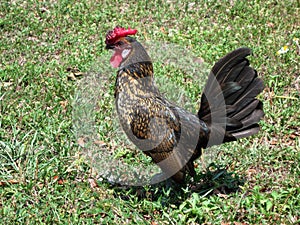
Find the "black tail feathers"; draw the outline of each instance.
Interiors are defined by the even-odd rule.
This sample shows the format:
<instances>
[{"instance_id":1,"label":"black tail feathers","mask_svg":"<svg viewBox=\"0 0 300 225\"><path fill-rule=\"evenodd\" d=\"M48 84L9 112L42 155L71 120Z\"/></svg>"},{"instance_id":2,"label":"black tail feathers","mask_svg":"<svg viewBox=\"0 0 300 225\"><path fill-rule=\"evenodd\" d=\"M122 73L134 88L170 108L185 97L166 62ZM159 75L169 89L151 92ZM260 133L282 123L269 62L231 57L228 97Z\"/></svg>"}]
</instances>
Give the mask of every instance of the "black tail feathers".
<instances>
[{"instance_id":1,"label":"black tail feathers","mask_svg":"<svg viewBox=\"0 0 300 225\"><path fill-rule=\"evenodd\" d=\"M198 113L199 118L207 123L210 128L210 139L208 146L236 140L237 139L250 136L257 133L259 131L259 127L258 123L264 115L262 102L255 98L264 89L264 85L262 79L257 77L257 72L253 68L249 66L249 61L245 58L252 53L249 48L240 48L228 54L217 62L212 69L202 95L200 109Z\"/></svg>"}]
</instances>

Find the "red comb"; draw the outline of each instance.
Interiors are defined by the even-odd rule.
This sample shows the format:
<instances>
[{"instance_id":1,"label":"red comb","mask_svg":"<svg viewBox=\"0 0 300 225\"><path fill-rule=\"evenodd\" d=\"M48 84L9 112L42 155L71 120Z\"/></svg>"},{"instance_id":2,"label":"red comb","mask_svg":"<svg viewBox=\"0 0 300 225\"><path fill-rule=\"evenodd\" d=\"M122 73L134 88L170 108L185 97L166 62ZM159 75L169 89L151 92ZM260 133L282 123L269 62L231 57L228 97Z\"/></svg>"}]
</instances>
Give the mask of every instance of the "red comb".
<instances>
[{"instance_id":1,"label":"red comb","mask_svg":"<svg viewBox=\"0 0 300 225\"><path fill-rule=\"evenodd\" d=\"M121 37L125 37L129 35L133 35L137 33L137 31L136 29L132 29L128 27L128 29L123 28L118 26L117 25L114 29L107 32L106 37L105 43L108 45L109 44L113 44L117 39Z\"/></svg>"}]
</instances>

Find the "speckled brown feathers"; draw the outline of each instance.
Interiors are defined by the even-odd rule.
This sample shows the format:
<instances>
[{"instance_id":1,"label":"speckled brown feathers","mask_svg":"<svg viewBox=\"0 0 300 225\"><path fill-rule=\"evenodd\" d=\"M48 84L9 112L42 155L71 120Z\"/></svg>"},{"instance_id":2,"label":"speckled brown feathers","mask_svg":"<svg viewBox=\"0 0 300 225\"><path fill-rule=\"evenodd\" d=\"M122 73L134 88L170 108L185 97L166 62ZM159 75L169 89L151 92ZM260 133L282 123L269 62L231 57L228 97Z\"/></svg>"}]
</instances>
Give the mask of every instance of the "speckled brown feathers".
<instances>
[{"instance_id":1,"label":"speckled brown feathers","mask_svg":"<svg viewBox=\"0 0 300 225\"><path fill-rule=\"evenodd\" d=\"M151 157L155 163L159 163L165 159L170 158L169 162L164 165L163 171L171 174L173 179L181 184L184 181L186 172L190 172L190 175L194 175L194 170L192 162L189 162L195 152L201 152L200 145L198 150L195 149L199 140L206 143L209 131L205 123L201 122L198 117L178 107L164 98L157 89L154 82L153 77L152 65L147 62L145 63L139 63L123 69L119 71L116 81L116 104L119 117L122 127L130 140L147 155ZM182 155L176 155L172 161L170 156L177 146L178 152L182 152ZM183 140L181 133L184 127L185 133L185 140ZM187 150L191 153L186 154ZM172 174L174 171L180 171ZM177 145L181 142L181 146Z\"/></svg>"}]
</instances>

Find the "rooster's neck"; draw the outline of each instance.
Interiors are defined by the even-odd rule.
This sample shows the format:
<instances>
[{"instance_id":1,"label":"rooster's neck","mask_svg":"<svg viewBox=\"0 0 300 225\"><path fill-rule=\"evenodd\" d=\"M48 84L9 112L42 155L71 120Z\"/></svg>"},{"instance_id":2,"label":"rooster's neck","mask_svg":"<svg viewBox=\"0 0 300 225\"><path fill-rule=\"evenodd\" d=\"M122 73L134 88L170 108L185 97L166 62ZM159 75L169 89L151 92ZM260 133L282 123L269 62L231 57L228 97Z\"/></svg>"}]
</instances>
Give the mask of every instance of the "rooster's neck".
<instances>
[{"instance_id":1,"label":"rooster's neck","mask_svg":"<svg viewBox=\"0 0 300 225\"><path fill-rule=\"evenodd\" d=\"M118 74L121 75L124 73L130 76L135 79L150 77L153 77L153 67L152 62L146 61L148 62L139 62L131 64L119 70Z\"/></svg>"},{"instance_id":2,"label":"rooster's neck","mask_svg":"<svg viewBox=\"0 0 300 225\"><path fill-rule=\"evenodd\" d=\"M148 61L149 62L141 62L132 64L125 67L119 70L117 75L116 82L115 96L116 98L120 92L124 94L132 97L131 93L137 96L156 96L160 94L155 84L153 76L153 67L152 63Z\"/></svg>"}]
</instances>

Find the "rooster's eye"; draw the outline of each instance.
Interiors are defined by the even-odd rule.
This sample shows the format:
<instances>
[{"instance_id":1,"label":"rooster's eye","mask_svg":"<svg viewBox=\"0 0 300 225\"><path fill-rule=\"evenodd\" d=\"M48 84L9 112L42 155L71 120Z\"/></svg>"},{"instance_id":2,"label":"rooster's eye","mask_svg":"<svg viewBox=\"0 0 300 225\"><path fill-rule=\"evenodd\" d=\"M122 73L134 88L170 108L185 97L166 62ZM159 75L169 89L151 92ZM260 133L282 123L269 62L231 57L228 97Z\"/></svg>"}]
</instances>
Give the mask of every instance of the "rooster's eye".
<instances>
[{"instance_id":1,"label":"rooster's eye","mask_svg":"<svg viewBox=\"0 0 300 225\"><path fill-rule=\"evenodd\" d=\"M119 41L115 44L119 46L124 44L123 41Z\"/></svg>"}]
</instances>

